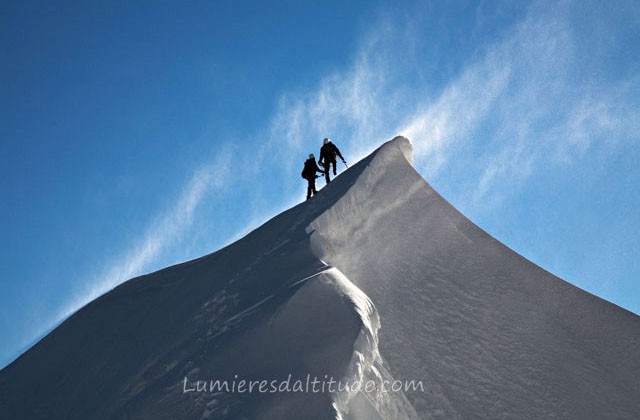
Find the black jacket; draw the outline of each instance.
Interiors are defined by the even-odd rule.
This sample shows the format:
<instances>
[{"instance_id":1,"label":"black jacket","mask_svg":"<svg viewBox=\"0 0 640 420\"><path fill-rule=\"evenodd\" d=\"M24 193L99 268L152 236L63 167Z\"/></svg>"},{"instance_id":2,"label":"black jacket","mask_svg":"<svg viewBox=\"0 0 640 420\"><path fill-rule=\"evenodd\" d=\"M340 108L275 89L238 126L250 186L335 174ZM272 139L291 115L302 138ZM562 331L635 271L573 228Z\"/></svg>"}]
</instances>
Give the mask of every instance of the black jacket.
<instances>
[{"instance_id":1,"label":"black jacket","mask_svg":"<svg viewBox=\"0 0 640 420\"><path fill-rule=\"evenodd\" d=\"M331 142L323 145L320 150L320 154L319 161L320 163L325 162L336 162L336 156L340 157L341 160L344 160L338 148Z\"/></svg>"},{"instance_id":2,"label":"black jacket","mask_svg":"<svg viewBox=\"0 0 640 420\"><path fill-rule=\"evenodd\" d=\"M302 172L302 177L309 180L310 179L315 179L316 173L317 172L323 173L323 172L318 166L316 163L315 159L311 158L310 158L306 160L304 164L304 168Z\"/></svg>"}]
</instances>

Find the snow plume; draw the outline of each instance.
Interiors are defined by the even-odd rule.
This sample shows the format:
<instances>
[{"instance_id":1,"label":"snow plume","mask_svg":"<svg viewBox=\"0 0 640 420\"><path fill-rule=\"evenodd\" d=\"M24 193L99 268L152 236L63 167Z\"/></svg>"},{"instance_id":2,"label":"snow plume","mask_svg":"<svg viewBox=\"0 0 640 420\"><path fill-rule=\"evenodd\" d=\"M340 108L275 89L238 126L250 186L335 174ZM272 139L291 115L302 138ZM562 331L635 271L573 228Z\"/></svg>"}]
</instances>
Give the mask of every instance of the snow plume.
<instances>
[{"instance_id":1,"label":"snow plume","mask_svg":"<svg viewBox=\"0 0 640 420\"><path fill-rule=\"evenodd\" d=\"M510 27L492 44L477 46L474 54L440 85L429 79L431 75L420 69L429 65L425 44L432 41L421 32L429 23L411 17L396 25L385 23L385 18L365 37L351 65L324 77L314 89L289 93L280 98L278 110L271 123L272 138L286 139L290 150L301 154L325 136L333 137L353 161L359 159L375 147L377 139L401 134L411 139L415 145L416 165L426 178L438 184L440 178L448 176L442 169L457 175L451 183L459 185L457 193L472 205L500 202L499 196L512 194L540 171L582 158L587 153L625 148L640 129L637 96L640 85L638 78L607 80L586 69L598 67L615 48L616 38L629 28L620 22L622 17L606 14L597 24L590 22L585 30L574 18L577 13L590 17L602 9L577 2L556 2L539 1L531 4L525 16ZM592 39L585 37L585 31L595 31L599 44L596 48Z\"/></svg>"},{"instance_id":2,"label":"snow plume","mask_svg":"<svg viewBox=\"0 0 640 420\"><path fill-rule=\"evenodd\" d=\"M532 3L522 17L489 42L478 41L470 52L443 64L447 71L437 69L438 65L431 62L436 50L454 47L425 34L433 23L427 15L415 13L399 18L384 12L371 25L348 63L323 76L310 88L291 88L275 100L275 113L255 135L260 145L235 181L251 188L251 195L247 197L250 222L237 227L236 239L262 223L271 215L304 198L298 173L303 160L310 152L317 152L324 137L332 137L351 163L359 160L375 148L379 139L402 134L414 143L416 169L435 185L444 184L443 192L470 210L485 211L493 209L544 172L580 159L589 153L624 149L640 130L637 101L640 79L606 80L583 70L589 66L597 66L615 46L615 37L606 38L605 33L624 33L625 27L616 30L620 17L601 14L597 28L582 28L573 18L578 10L586 16L595 16L602 9L577 2L556 3L540 1ZM279 185L280 200L274 202L272 193L262 191L261 183L254 181L266 176ZM585 38L583 32L593 30L610 44L595 48ZM272 171L273 156L291 158L279 159L279 171Z\"/></svg>"},{"instance_id":3,"label":"snow plume","mask_svg":"<svg viewBox=\"0 0 640 420\"><path fill-rule=\"evenodd\" d=\"M423 105L424 109L411 116L407 123L396 131L401 134L411 139L416 139L415 147L416 158L428 162L426 168L431 175L435 176L447 159L448 152L454 142L465 138L475 131L479 123L483 120L498 96L505 90L509 79L510 71L509 66L499 64L495 59L495 54L489 54L481 65L476 65L469 69L454 83L448 86L439 98L432 103Z\"/></svg>"},{"instance_id":4,"label":"snow plume","mask_svg":"<svg viewBox=\"0 0 640 420\"><path fill-rule=\"evenodd\" d=\"M376 139L392 136L393 128L388 118L390 110L402 104L395 102L392 88L393 64L388 62L386 54L376 54L375 51L384 51L384 38L391 30L384 27L368 39L357 54L352 65L343 71L330 74L324 77L316 88L308 91L296 91L287 93L279 99L277 111L272 119L270 131L273 139L285 138L290 151L302 153L312 146L314 151L325 137L335 138L338 145L349 152L351 161L358 160L375 147Z\"/></svg>"},{"instance_id":5,"label":"snow plume","mask_svg":"<svg viewBox=\"0 0 640 420\"><path fill-rule=\"evenodd\" d=\"M424 105L423 110L410 118L400 131L412 138L416 147L416 161L428 178L438 178L444 161L461 176L462 186L459 195L471 198L471 205L497 203L501 195L508 195L539 172L580 159L586 153L627 146L625 142L638 132L638 104L631 99L638 86L637 80L611 82L583 76L584 61L594 63L603 58L579 40L580 32L570 20L571 8L569 3L547 8L544 3L537 3L531 9L527 17L504 36L504 40L492 46L484 57L466 68L461 77L452 83L436 101Z\"/></svg>"},{"instance_id":6,"label":"snow plume","mask_svg":"<svg viewBox=\"0 0 640 420\"><path fill-rule=\"evenodd\" d=\"M226 174L229 169L229 151L226 151L211 162L197 169L186 184L176 199L173 206L155 218L133 247L127 250L124 255L112 261L97 278L87 283L88 287L78 294L61 312L57 319L64 319L87 303L125 281L131 278L159 268L158 263L164 253L169 252L174 245L182 240L191 228L198 207L208 195L222 190L225 186Z\"/></svg>"}]
</instances>

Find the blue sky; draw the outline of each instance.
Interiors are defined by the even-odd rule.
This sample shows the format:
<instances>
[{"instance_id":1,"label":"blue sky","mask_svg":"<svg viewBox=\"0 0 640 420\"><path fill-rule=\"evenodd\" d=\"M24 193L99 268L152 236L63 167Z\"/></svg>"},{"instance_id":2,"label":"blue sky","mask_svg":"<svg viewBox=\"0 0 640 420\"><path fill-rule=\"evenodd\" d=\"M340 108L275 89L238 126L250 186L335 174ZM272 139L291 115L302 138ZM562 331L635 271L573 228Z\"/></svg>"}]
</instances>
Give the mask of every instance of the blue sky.
<instances>
[{"instance_id":1,"label":"blue sky","mask_svg":"<svg viewBox=\"0 0 640 420\"><path fill-rule=\"evenodd\" d=\"M416 168L445 198L492 235L551 272L591 292L640 314L640 240L640 4L634 0L603 3L598 1L501 1L315 2L175 2L10 2L0 12L0 160L2 234L0 240L0 366L6 365L27 346L82 305L129 278L214 251L304 198L305 184L298 176L306 154L318 151L322 138L330 136L352 163L397 134L407 135L414 143Z\"/></svg>"}]
</instances>

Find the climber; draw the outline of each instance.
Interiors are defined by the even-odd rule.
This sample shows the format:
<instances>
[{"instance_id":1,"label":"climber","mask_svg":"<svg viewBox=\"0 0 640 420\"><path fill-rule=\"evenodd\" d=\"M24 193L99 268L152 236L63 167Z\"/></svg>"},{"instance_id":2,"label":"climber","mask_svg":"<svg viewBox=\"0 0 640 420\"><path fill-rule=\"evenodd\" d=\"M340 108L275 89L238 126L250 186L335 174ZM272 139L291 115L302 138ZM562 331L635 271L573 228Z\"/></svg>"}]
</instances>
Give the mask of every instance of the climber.
<instances>
[{"instance_id":1,"label":"climber","mask_svg":"<svg viewBox=\"0 0 640 420\"><path fill-rule=\"evenodd\" d=\"M307 201L312 195L317 194L315 185L315 181L318 176L315 172L324 173L318 166L315 160L315 156L312 154L310 154L308 159L304 162L304 168L301 174L302 178L306 179L308 181L307 194Z\"/></svg>"},{"instance_id":2,"label":"climber","mask_svg":"<svg viewBox=\"0 0 640 420\"><path fill-rule=\"evenodd\" d=\"M324 167L325 180L326 180L327 185L330 181L330 173L331 164L333 167L333 172L334 176L337 175L336 164L336 157L339 157L346 166L346 163L338 148L333 144L329 138L325 138L322 145L320 152L319 164Z\"/></svg>"}]
</instances>

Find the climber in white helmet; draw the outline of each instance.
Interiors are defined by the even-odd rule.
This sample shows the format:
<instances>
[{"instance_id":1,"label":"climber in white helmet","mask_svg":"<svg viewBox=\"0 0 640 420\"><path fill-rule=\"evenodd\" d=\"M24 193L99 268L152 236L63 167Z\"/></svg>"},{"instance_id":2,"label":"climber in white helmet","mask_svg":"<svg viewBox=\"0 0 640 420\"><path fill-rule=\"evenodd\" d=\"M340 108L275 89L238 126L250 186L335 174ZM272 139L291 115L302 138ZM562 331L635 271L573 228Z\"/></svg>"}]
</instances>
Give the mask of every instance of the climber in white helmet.
<instances>
[{"instance_id":1,"label":"climber in white helmet","mask_svg":"<svg viewBox=\"0 0 640 420\"><path fill-rule=\"evenodd\" d=\"M338 157L346 164L346 163L338 148L329 138L324 138L323 145L320 150L320 155L318 163L324 167L325 180L326 180L327 185L330 181L330 174L329 174L331 166L333 166L333 172L334 176L337 175L336 163L336 157Z\"/></svg>"}]
</instances>

